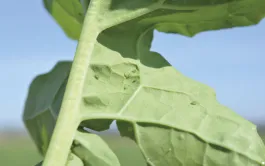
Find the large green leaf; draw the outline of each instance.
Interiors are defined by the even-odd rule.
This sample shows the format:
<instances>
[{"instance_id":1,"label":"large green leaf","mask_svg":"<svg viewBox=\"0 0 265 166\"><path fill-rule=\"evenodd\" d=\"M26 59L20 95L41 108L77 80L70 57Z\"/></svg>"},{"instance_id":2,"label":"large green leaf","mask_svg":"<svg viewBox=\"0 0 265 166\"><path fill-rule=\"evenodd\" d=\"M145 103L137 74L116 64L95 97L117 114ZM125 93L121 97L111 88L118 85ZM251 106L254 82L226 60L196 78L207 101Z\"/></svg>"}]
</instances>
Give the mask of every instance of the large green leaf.
<instances>
[{"instance_id":1,"label":"large green leaf","mask_svg":"<svg viewBox=\"0 0 265 166\"><path fill-rule=\"evenodd\" d=\"M264 0L188 0L184 1L170 0L106 0L99 2L102 4L101 9L98 13L98 20L97 24L103 29L115 26L121 23L132 20L132 26L137 27L151 27L163 32L178 33L187 36L192 36L200 32L212 30L257 24L265 15L265 5ZM68 36L74 39L78 39L80 34L83 21L86 9L90 1L88 0L44 0L45 6L49 12L59 24Z\"/></svg>"},{"instance_id":2,"label":"large green leaf","mask_svg":"<svg viewBox=\"0 0 265 166\"><path fill-rule=\"evenodd\" d=\"M100 130L107 129L112 119L117 120L118 127L122 135L127 136L135 140L144 154L149 165L162 166L166 165L170 166L181 165L231 165L235 166L250 165L260 165L264 160L265 148L262 141L258 135L255 126L232 111L225 107L220 105L216 100L214 91L206 86L190 79L177 72L160 54L149 51L153 34L149 31L139 39L134 41L133 30L129 25L125 33L109 33L114 41L105 41L104 45L97 43L94 52L86 78L83 93L83 102L81 105L81 115L84 120L82 124L86 127L96 130ZM102 38L106 39L109 37L107 31ZM134 50L129 48L139 48ZM99 118L99 122L94 120Z\"/></svg>"}]
</instances>

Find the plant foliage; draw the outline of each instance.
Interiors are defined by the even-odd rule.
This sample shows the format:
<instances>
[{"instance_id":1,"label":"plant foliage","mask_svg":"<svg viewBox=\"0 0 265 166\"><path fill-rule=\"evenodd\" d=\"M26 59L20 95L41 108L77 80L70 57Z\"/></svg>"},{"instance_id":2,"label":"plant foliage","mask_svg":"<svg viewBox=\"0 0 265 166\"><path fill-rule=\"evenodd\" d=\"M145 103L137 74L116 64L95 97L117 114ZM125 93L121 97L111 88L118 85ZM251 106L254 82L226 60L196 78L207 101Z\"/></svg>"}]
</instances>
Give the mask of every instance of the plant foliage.
<instances>
[{"instance_id":1,"label":"plant foliage","mask_svg":"<svg viewBox=\"0 0 265 166\"><path fill-rule=\"evenodd\" d=\"M216 101L215 92L205 85L184 76L180 73L165 59L158 53L150 51L154 29L162 32L179 34L191 37L200 32L257 24L265 15L265 5L264 0L190 0L186 1L168 0L87 0L44 0L45 7L71 39L79 40L86 13L93 7L93 24L88 25L100 33L95 41L91 59L87 65L88 69L84 79L79 81L84 82L78 114L79 128L85 127L93 130L100 131L109 129L111 123L115 120L119 131L122 136L129 137L137 143L149 166L221 166L225 165L242 166L260 166L265 160L265 146L257 133L256 126ZM38 76L31 84L24 112L24 122L41 153L45 155L59 114L72 62L59 62L49 73ZM104 141L97 135L76 129L72 146L69 152L68 165L119 166L119 160Z\"/></svg>"}]
</instances>

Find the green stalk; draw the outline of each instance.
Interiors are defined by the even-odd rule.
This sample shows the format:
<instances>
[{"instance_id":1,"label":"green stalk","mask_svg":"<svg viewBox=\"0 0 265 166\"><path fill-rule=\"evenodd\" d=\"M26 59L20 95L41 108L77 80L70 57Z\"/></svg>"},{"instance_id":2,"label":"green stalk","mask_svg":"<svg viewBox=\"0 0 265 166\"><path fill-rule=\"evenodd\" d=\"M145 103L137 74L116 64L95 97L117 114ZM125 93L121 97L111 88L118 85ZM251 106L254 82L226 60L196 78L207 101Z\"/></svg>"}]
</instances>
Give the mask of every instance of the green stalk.
<instances>
[{"instance_id":1,"label":"green stalk","mask_svg":"<svg viewBox=\"0 0 265 166\"><path fill-rule=\"evenodd\" d=\"M67 161L70 149L77 129L80 122L80 116L79 109L82 98L82 92L84 85L85 78L87 73L90 61L96 40L99 33L99 29L97 25L97 19L96 19L99 7L101 1L95 0L91 0L86 14L77 48L71 70L63 99L62 104L58 118L56 124L43 164L43 166L65 166Z\"/></svg>"}]
</instances>

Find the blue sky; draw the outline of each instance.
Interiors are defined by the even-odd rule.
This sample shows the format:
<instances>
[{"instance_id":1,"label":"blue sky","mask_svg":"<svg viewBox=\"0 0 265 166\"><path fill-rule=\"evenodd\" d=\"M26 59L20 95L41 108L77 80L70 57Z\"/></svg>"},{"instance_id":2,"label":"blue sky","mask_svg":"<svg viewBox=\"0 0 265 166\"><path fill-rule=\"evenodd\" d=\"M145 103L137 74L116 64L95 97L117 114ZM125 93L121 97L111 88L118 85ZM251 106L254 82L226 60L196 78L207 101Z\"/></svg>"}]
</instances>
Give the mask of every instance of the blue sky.
<instances>
[{"instance_id":1,"label":"blue sky","mask_svg":"<svg viewBox=\"0 0 265 166\"><path fill-rule=\"evenodd\" d=\"M252 121L265 121L265 32L265 19L259 25L255 26L218 31L207 32L199 34L193 38L189 38L177 35L168 35L156 32L152 49L161 53L180 71L184 74L194 79L213 87L216 91L219 102L231 108L244 117ZM49 71L58 60L66 59L69 60L73 58L77 42L68 39L60 28L44 9L41 0L35 0L26 3L23 1L2 1L0 7L0 71L0 130L9 126L20 127L24 127L21 119L24 103L27 93L27 89L31 81L36 75Z\"/></svg>"}]
</instances>

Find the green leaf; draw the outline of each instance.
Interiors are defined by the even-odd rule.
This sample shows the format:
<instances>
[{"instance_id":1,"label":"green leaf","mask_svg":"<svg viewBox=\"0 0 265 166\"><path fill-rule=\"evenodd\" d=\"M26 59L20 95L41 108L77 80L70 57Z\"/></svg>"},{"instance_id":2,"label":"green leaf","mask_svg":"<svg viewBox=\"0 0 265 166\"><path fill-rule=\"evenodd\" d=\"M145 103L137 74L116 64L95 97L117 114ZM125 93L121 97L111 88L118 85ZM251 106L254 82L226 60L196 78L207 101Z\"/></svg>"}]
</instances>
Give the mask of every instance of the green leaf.
<instances>
[{"instance_id":1,"label":"green leaf","mask_svg":"<svg viewBox=\"0 0 265 166\"><path fill-rule=\"evenodd\" d=\"M95 134L88 133L84 132L77 132L73 146L72 151L77 156L83 161L84 165L99 166L120 166L119 160L109 147L103 140L101 137Z\"/></svg>"},{"instance_id":2,"label":"green leaf","mask_svg":"<svg viewBox=\"0 0 265 166\"><path fill-rule=\"evenodd\" d=\"M84 13L85 11L79 0L43 0L45 8L46 8L56 21L62 28L67 35L71 38L73 38L78 39L80 34L84 17ZM84 5L88 3L89 2L82 4ZM83 1L86 2L86 0Z\"/></svg>"},{"instance_id":3,"label":"green leaf","mask_svg":"<svg viewBox=\"0 0 265 166\"><path fill-rule=\"evenodd\" d=\"M116 120L121 135L134 139L142 151L149 165L157 166L172 165L231 165L235 166L250 165L260 165L262 161L265 161L265 147L253 124L242 118L237 114L217 102L214 91L210 88L202 84L185 77L166 62L161 55L149 51L152 34L150 31L145 33L138 40L134 40L134 30L128 28L130 32L119 33L109 32L113 40L108 42L104 41L106 45L96 44L94 52L86 78L85 85L83 92L83 102L80 108L84 122L81 124L92 129L108 129L109 127L106 122L110 123L111 119ZM108 35L107 31L103 35ZM90 120L94 120L92 125ZM138 47L138 50L132 50ZM157 58L161 60L153 60ZM98 119L101 121L94 121Z\"/></svg>"},{"instance_id":4,"label":"green leaf","mask_svg":"<svg viewBox=\"0 0 265 166\"><path fill-rule=\"evenodd\" d=\"M98 11L98 21L96 24L102 29L106 29L120 24L129 21L134 28L147 27L156 29L162 32L178 33L187 36L193 36L200 32L212 30L216 30L241 26L247 26L257 24L265 15L265 5L264 0L192 0L186 1L164 0L105 0L99 3L103 4L99 13ZM80 2L77 0L44 0L45 6L49 12L55 19L70 38L78 39L80 34L85 12L90 0L84 0Z\"/></svg>"},{"instance_id":5,"label":"green leaf","mask_svg":"<svg viewBox=\"0 0 265 166\"><path fill-rule=\"evenodd\" d=\"M119 160L109 147L103 140L100 136L83 131L84 132L78 131L77 132L75 138L75 140L71 149L72 153L71 153L67 163L67 166L88 166L86 165L93 166L120 166Z\"/></svg>"},{"instance_id":6,"label":"green leaf","mask_svg":"<svg viewBox=\"0 0 265 166\"><path fill-rule=\"evenodd\" d=\"M49 74L43 74L35 78L31 84L30 87L25 105L24 111L23 118L25 125L29 131L30 134L38 148L41 154L44 155L46 152L55 124L56 120L61 104L62 99L64 92L67 79L70 69L71 62L65 63L67 62L59 62Z\"/></svg>"}]
</instances>

